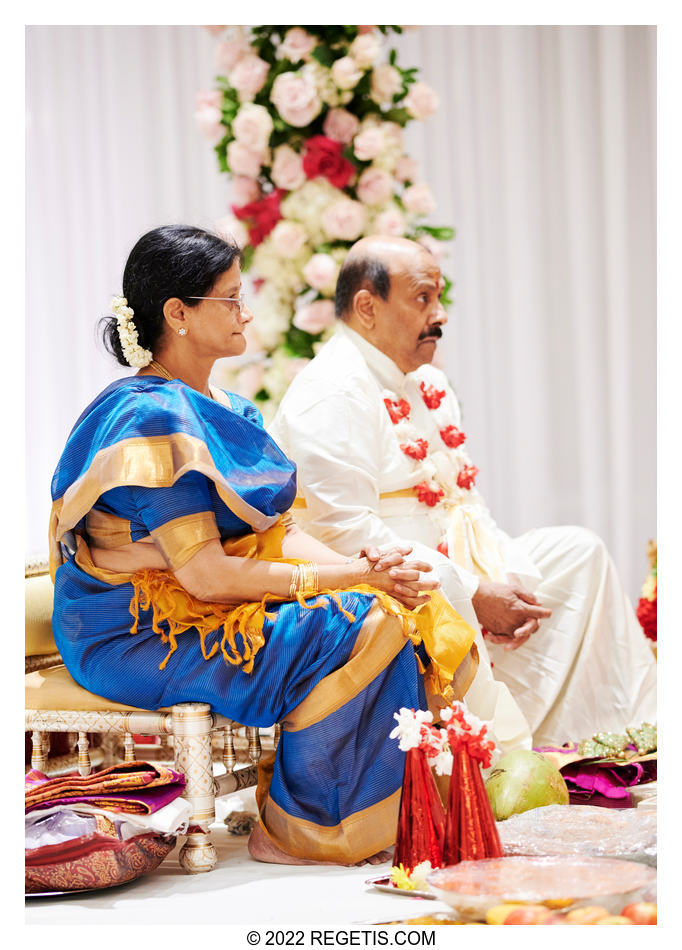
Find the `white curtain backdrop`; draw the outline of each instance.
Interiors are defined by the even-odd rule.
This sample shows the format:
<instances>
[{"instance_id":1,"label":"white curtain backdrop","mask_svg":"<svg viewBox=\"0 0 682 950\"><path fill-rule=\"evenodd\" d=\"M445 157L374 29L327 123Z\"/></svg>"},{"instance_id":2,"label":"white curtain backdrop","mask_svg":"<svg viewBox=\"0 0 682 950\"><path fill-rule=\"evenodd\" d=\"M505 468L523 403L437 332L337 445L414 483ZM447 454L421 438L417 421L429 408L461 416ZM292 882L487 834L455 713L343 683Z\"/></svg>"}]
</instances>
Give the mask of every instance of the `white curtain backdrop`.
<instances>
[{"instance_id":1,"label":"white curtain backdrop","mask_svg":"<svg viewBox=\"0 0 682 950\"><path fill-rule=\"evenodd\" d=\"M656 35L653 27L503 27L428 27L407 30L396 42L401 66L416 65L442 101L436 118L407 126L406 139L438 201L432 223L454 225L458 231L442 267L454 282L455 303L439 357L461 398L471 454L481 470L478 482L499 524L513 534L545 524L580 523L595 529L609 545L631 597L635 597L646 572L645 544L656 532ZM228 209L229 185L193 121L195 91L212 85L214 39L200 26L44 27L27 28L27 554L45 551L50 479L69 429L85 404L123 370L103 350L94 329L119 287L126 254L141 232L162 223L185 222L208 227Z\"/></svg>"}]
</instances>

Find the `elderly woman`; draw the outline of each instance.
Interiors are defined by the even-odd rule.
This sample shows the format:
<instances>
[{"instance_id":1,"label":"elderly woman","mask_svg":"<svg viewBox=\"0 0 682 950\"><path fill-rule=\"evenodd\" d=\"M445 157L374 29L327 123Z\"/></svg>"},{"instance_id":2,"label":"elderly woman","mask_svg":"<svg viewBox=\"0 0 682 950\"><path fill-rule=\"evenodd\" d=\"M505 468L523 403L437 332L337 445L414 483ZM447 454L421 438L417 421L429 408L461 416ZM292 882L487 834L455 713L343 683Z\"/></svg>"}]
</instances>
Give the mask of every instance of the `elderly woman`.
<instances>
[{"instance_id":1,"label":"elderly woman","mask_svg":"<svg viewBox=\"0 0 682 950\"><path fill-rule=\"evenodd\" d=\"M471 647L473 632L434 590L438 584L422 576L429 565L404 561L409 549L344 558L297 529L287 513L296 493L296 469L264 431L259 411L242 397L216 389L208 381L215 359L243 353L245 325L253 318L242 300L239 249L214 235L192 227L171 226L147 232L132 249L123 276L123 292L105 326L105 342L121 364L139 369L106 387L82 413L70 435L52 481L51 556L55 584L54 635L68 670L83 687L106 698L150 709L188 700L208 702L215 711L248 726L284 725L272 776L259 784L260 823L248 843L252 857L285 863L381 861L394 840L403 763L397 742L389 739L394 712L402 707L425 708L424 670L433 690L442 694Z\"/></svg>"}]
</instances>

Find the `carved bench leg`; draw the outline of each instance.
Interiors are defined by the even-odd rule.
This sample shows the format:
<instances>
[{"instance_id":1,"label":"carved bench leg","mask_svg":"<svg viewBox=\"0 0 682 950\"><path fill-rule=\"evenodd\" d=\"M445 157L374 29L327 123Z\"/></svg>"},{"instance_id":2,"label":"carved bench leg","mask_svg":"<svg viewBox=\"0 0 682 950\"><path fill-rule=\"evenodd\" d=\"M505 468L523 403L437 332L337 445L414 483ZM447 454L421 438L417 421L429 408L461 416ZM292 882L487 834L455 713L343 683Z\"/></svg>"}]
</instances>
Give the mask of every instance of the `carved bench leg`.
<instances>
[{"instance_id":1,"label":"carved bench leg","mask_svg":"<svg viewBox=\"0 0 682 950\"><path fill-rule=\"evenodd\" d=\"M32 745L31 768L40 772L45 773L47 761L47 754L46 735L38 730L32 730Z\"/></svg>"},{"instance_id":2,"label":"carved bench leg","mask_svg":"<svg viewBox=\"0 0 682 950\"><path fill-rule=\"evenodd\" d=\"M176 769L183 772L186 778L185 796L192 804L192 814L186 840L179 854L180 865L190 874L211 871L217 862L217 853L211 841L209 827L215 816L215 799L211 742L212 719L209 705L204 703L182 703L172 707L172 719Z\"/></svg>"}]
</instances>

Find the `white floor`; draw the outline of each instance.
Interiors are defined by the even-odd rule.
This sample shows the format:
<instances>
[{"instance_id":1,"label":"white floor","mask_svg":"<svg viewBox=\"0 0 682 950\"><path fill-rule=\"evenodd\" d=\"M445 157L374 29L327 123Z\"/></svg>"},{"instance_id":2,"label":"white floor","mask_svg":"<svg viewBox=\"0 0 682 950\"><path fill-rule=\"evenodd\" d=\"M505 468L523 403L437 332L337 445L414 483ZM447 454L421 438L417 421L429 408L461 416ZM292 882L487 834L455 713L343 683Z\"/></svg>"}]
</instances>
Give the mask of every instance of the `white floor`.
<instances>
[{"instance_id":1,"label":"white floor","mask_svg":"<svg viewBox=\"0 0 682 950\"><path fill-rule=\"evenodd\" d=\"M268 927L300 927L321 925L330 928L381 921L399 920L428 913L448 911L447 905L435 900L423 900L385 893L365 884L367 878L388 872L390 864L357 868L321 867L286 867L255 862L249 857L246 847L247 837L230 835L221 821L212 827L212 835L218 854L218 866L208 874L188 875L180 868L177 856L182 840L156 871L127 885L73 896L26 898L26 924L106 925L111 924L186 924L191 923L257 925L262 932ZM256 812L253 789L218 801L219 816L232 809Z\"/></svg>"}]
</instances>

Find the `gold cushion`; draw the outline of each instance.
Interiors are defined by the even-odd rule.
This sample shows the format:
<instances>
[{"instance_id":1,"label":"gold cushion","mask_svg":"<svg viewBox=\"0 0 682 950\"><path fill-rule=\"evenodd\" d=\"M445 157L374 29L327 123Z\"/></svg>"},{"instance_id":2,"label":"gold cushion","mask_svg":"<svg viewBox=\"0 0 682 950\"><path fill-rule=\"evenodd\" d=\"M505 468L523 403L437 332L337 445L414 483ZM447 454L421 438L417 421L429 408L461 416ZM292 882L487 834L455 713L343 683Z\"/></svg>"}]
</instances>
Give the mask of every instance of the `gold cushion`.
<instances>
[{"instance_id":1,"label":"gold cushion","mask_svg":"<svg viewBox=\"0 0 682 950\"><path fill-rule=\"evenodd\" d=\"M53 586L49 574L39 574L34 576L27 577L25 581L25 656L31 656L57 652L57 648L52 632Z\"/></svg>"},{"instance_id":2,"label":"gold cushion","mask_svg":"<svg viewBox=\"0 0 682 950\"><path fill-rule=\"evenodd\" d=\"M49 669L35 671L25 676L25 706L27 710L37 710L92 711L149 712L147 710L115 702L96 695L79 686L70 675L63 664ZM169 707L162 707L160 711L165 712L171 711Z\"/></svg>"}]
</instances>

